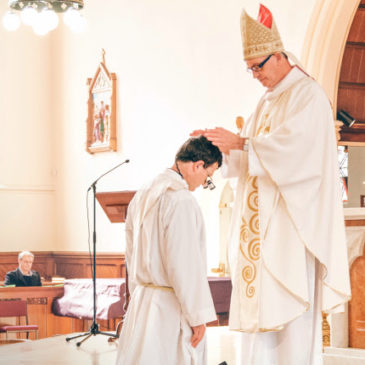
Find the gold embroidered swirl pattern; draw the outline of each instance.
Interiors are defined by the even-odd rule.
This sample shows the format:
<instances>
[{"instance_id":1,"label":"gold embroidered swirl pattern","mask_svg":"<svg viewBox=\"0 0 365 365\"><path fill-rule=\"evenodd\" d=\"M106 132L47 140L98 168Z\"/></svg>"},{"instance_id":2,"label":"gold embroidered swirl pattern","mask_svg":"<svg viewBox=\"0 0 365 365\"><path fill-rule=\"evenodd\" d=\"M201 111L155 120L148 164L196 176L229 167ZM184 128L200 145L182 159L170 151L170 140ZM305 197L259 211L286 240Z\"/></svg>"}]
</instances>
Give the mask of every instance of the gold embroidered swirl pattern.
<instances>
[{"instance_id":1,"label":"gold embroidered swirl pattern","mask_svg":"<svg viewBox=\"0 0 365 365\"><path fill-rule=\"evenodd\" d=\"M242 223L240 229L240 241L243 242L248 242L248 238L249 230L247 224L243 218L242 219Z\"/></svg>"},{"instance_id":2,"label":"gold embroidered swirl pattern","mask_svg":"<svg viewBox=\"0 0 365 365\"><path fill-rule=\"evenodd\" d=\"M253 178L252 181L252 186L256 192L257 194L258 187L257 180L257 176Z\"/></svg>"},{"instance_id":3,"label":"gold embroidered swirl pattern","mask_svg":"<svg viewBox=\"0 0 365 365\"><path fill-rule=\"evenodd\" d=\"M256 245L260 241L256 239L252 240L248 246L247 245L249 237L249 227L243 217L242 222L240 229L240 250L242 255L247 263L242 270L242 277L244 281L247 285L246 286L246 296L250 298L254 296L255 292L255 287L251 285L254 281L256 277L256 268L252 260L257 260L257 254L260 251L257 251ZM245 248L248 247L248 254L245 253Z\"/></svg>"},{"instance_id":4,"label":"gold embroidered swirl pattern","mask_svg":"<svg viewBox=\"0 0 365 365\"><path fill-rule=\"evenodd\" d=\"M256 268L252 261L247 257L241 245L240 244L240 249L242 254L249 264L245 266L244 267L242 271L242 276L243 280L247 283L246 290L246 296L250 298L254 296L255 292L255 287L251 285L254 280L255 280L256 276Z\"/></svg>"},{"instance_id":5,"label":"gold embroidered swirl pattern","mask_svg":"<svg viewBox=\"0 0 365 365\"><path fill-rule=\"evenodd\" d=\"M257 135L264 135L270 132L270 127L268 126L261 126L258 130Z\"/></svg>"},{"instance_id":6,"label":"gold embroidered swirl pattern","mask_svg":"<svg viewBox=\"0 0 365 365\"><path fill-rule=\"evenodd\" d=\"M245 211L246 212L244 216L249 219L249 225L243 216L242 219L240 229L240 250L244 259L243 268L241 273L243 281L246 283L245 291L247 298L252 298L255 294L256 290L253 284L257 276L257 269L255 263L260 257L259 221L258 210L258 196L257 177L253 177L249 176L248 179L249 193L247 196Z\"/></svg>"},{"instance_id":7,"label":"gold embroidered swirl pattern","mask_svg":"<svg viewBox=\"0 0 365 365\"><path fill-rule=\"evenodd\" d=\"M255 261L259 259L260 257L260 241L258 238L254 238L256 239L251 240L248 246L248 252L250 259L254 260Z\"/></svg>"},{"instance_id":8,"label":"gold embroidered swirl pattern","mask_svg":"<svg viewBox=\"0 0 365 365\"><path fill-rule=\"evenodd\" d=\"M258 210L258 196L257 191L252 191L249 195L247 201L248 206L250 210L257 212Z\"/></svg>"},{"instance_id":9,"label":"gold embroidered swirl pattern","mask_svg":"<svg viewBox=\"0 0 365 365\"><path fill-rule=\"evenodd\" d=\"M249 227L252 232L257 235L259 234L259 221L258 212L251 217L249 224Z\"/></svg>"}]
</instances>

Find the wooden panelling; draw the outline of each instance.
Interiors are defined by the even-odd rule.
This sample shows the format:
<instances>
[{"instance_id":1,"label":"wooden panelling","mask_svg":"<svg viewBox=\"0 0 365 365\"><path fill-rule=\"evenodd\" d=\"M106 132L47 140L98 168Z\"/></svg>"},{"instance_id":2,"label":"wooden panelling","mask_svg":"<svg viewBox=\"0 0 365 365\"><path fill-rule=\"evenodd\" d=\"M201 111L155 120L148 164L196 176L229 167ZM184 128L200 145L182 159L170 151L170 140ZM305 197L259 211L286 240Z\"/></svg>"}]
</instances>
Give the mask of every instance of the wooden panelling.
<instances>
[{"instance_id":1,"label":"wooden panelling","mask_svg":"<svg viewBox=\"0 0 365 365\"><path fill-rule=\"evenodd\" d=\"M365 301L365 257L362 256L357 258L354 262L351 267L350 273L351 281L352 298L349 304L349 346L356 348L361 348L365 349L365 309L364 305Z\"/></svg>"},{"instance_id":2,"label":"wooden panelling","mask_svg":"<svg viewBox=\"0 0 365 365\"><path fill-rule=\"evenodd\" d=\"M341 75L341 83L344 82L356 83L365 84L365 66L364 68L365 60L365 43L356 44L352 43L347 43L346 49L344 55L342 62Z\"/></svg>"},{"instance_id":3,"label":"wooden panelling","mask_svg":"<svg viewBox=\"0 0 365 365\"><path fill-rule=\"evenodd\" d=\"M352 220L348 219L350 220L345 220L345 226L365 226L365 219L356 219Z\"/></svg>"},{"instance_id":4,"label":"wooden panelling","mask_svg":"<svg viewBox=\"0 0 365 365\"><path fill-rule=\"evenodd\" d=\"M365 124L363 124L357 123L359 124L354 124L351 128L343 127L341 131L341 141L345 141L350 142L348 141L355 142L365 142Z\"/></svg>"},{"instance_id":5,"label":"wooden panelling","mask_svg":"<svg viewBox=\"0 0 365 365\"><path fill-rule=\"evenodd\" d=\"M54 276L61 276L67 278L92 278L91 266L92 260L87 252L39 252L33 251L35 258L33 266L34 270L39 272L42 277L49 281ZM96 276L100 278L116 278L125 277L125 261L124 254L118 253L97 253L96 258ZM3 281L7 272L14 270L18 267L17 252L0 252L0 281Z\"/></svg>"},{"instance_id":6,"label":"wooden panelling","mask_svg":"<svg viewBox=\"0 0 365 365\"><path fill-rule=\"evenodd\" d=\"M56 262L55 265L55 272L56 272L58 276L70 278L84 278L85 273L84 275L85 270L84 265L75 263L60 263Z\"/></svg>"},{"instance_id":7,"label":"wooden panelling","mask_svg":"<svg viewBox=\"0 0 365 365\"><path fill-rule=\"evenodd\" d=\"M363 2L361 2L353 20L350 30L345 49L341 68L338 91L337 106L337 111L344 110L354 118L357 122L350 128L345 127L340 131L341 137L340 142L365 142L365 7Z\"/></svg>"},{"instance_id":8,"label":"wooden panelling","mask_svg":"<svg viewBox=\"0 0 365 365\"><path fill-rule=\"evenodd\" d=\"M122 275L121 270L117 269L120 274L121 275L116 276L116 266L112 264L100 264L100 262L97 266L96 272L96 276L99 278L111 278L122 277ZM86 270L92 273L92 265L86 265Z\"/></svg>"},{"instance_id":9,"label":"wooden panelling","mask_svg":"<svg viewBox=\"0 0 365 365\"><path fill-rule=\"evenodd\" d=\"M347 41L352 42L364 42L365 26L365 10L363 7L359 7L359 8L355 15L349 34L348 39Z\"/></svg>"},{"instance_id":10,"label":"wooden panelling","mask_svg":"<svg viewBox=\"0 0 365 365\"><path fill-rule=\"evenodd\" d=\"M338 93L338 110L344 110L348 112L356 121L362 121L364 117L365 93L365 84L364 86L356 84L351 85L340 83L340 87Z\"/></svg>"},{"instance_id":11,"label":"wooden panelling","mask_svg":"<svg viewBox=\"0 0 365 365\"><path fill-rule=\"evenodd\" d=\"M92 257L90 257L88 253L70 252L57 252L54 257L56 269L56 275L63 276L67 278L92 278L92 273L91 269L92 261ZM124 254L110 253L99 253L96 257L96 277L103 278L107 277L112 278L116 278L125 277L125 263Z\"/></svg>"}]
</instances>

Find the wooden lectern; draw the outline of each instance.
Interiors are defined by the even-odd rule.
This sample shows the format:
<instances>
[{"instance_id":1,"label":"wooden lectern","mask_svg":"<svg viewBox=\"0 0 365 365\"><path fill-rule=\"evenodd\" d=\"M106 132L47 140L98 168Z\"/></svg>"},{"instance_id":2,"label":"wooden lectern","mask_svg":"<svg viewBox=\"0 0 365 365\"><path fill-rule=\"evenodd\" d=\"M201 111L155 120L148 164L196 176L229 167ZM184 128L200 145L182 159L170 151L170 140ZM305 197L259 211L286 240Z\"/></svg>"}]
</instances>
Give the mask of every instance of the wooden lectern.
<instances>
[{"instance_id":1,"label":"wooden lectern","mask_svg":"<svg viewBox=\"0 0 365 365\"><path fill-rule=\"evenodd\" d=\"M135 195L136 191L121 191L119 192L102 192L96 193L96 197L101 206L111 222L114 223L120 223L125 222L128 206L130 202ZM124 312L126 313L128 306L130 298L129 290L128 285L128 269L126 264L126 286L124 306ZM123 320L117 324L116 333L119 336ZM116 338L109 338L108 341L113 342Z\"/></svg>"},{"instance_id":2,"label":"wooden lectern","mask_svg":"<svg viewBox=\"0 0 365 365\"><path fill-rule=\"evenodd\" d=\"M96 193L96 197L101 206L111 222L114 223L120 223L125 222L126 217L127 213L127 209L129 204L136 192L137 191L121 191L119 192L102 192Z\"/></svg>"}]
</instances>

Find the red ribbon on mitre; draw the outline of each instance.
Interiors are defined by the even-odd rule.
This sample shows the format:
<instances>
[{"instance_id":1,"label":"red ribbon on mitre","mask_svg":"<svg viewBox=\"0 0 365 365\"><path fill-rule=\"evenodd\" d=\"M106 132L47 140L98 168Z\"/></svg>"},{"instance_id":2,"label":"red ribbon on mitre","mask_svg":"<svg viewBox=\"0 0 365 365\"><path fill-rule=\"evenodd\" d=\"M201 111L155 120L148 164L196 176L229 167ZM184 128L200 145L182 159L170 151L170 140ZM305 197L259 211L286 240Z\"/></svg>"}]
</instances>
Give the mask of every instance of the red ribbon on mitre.
<instances>
[{"instance_id":1,"label":"red ribbon on mitre","mask_svg":"<svg viewBox=\"0 0 365 365\"><path fill-rule=\"evenodd\" d=\"M265 26L271 30L273 19L272 15L269 9L264 6L265 5L260 4L260 7L257 21Z\"/></svg>"}]
</instances>

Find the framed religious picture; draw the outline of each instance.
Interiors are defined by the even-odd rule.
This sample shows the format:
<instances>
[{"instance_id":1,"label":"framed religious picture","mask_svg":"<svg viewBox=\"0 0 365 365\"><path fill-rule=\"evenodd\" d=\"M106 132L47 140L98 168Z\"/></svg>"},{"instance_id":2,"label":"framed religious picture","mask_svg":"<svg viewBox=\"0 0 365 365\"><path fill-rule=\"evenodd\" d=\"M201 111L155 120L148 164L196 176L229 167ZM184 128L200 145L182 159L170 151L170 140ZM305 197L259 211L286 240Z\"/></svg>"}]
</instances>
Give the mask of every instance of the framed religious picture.
<instances>
[{"instance_id":1,"label":"framed religious picture","mask_svg":"<svg viewBox=\"0 0 365 365\"><path fill-rule=\"evenodd\" d=\"M89 153L93 153L107 151L117 151L116 124L116 74L108 71L105 62L105 51L102 49L102 60L97 69L94 77L87 80L89 94L88 99L87 137L86 145L86 149Z\"/></svg>"}]
</instances>

